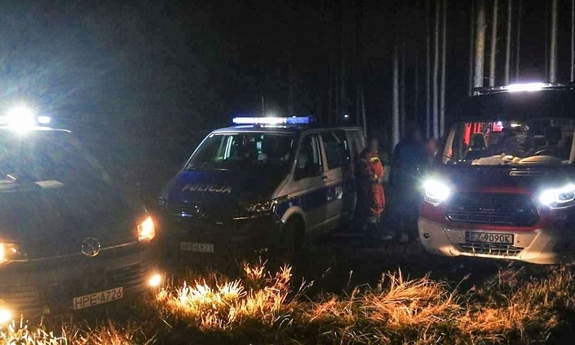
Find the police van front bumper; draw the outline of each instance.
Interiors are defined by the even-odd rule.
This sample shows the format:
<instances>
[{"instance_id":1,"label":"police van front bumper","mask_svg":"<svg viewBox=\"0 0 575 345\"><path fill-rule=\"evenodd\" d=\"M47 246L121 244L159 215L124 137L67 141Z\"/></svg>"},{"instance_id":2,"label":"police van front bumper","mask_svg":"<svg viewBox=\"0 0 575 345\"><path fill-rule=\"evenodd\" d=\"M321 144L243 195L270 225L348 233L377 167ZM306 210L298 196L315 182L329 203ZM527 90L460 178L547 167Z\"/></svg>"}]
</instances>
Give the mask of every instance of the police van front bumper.
<instances>
[{"instance_id":1,"label":"police van front bumper","mask_svg":"<svg viewBox=\"0 0 575 345\"><path fill-rule=\"evenodd\" d=\"M162 240L165 244L166 251L176 249L182 254L232 255L257 253L268 248L276 242L278 230L282 223L276 215L272 214L257 215L259 216L233 218L217 220L213 219L198 219L170 216L163 221L162 228L165 229Z\"/></svg>"}]
</instances>

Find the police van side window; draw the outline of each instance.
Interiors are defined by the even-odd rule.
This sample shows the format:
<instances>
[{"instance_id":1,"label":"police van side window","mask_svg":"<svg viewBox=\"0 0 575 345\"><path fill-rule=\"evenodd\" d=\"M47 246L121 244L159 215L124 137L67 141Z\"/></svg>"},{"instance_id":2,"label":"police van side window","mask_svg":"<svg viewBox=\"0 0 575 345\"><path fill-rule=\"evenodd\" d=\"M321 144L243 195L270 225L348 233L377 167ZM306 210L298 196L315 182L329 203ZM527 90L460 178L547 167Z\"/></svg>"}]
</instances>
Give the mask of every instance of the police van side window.
<instances>
[{"instance_id":1,"label":"police van side window","mask_svg":"<svg viewBox=\"0 0 575 345\"><path fill-rule=\"evenodd\" d=\"M320 152L319 139L317 135L308 135L303 138L301 143L296 162L295 177L296 180L317 176L322 172L322 162Z\"/></svg>"},{"instance_id":2,"label":"police van side window","mask_svg":"<svg viewBox=\"0 0 575 345\"><path fill-rule=\"evenodd\" d=\"M334 169L349 165L351 159L350 156L350 150L349 143L346 136L344 131L331 131L322 133L322 138L325 150L328 168L329 169Z\"/></svg>"}]
</instances>

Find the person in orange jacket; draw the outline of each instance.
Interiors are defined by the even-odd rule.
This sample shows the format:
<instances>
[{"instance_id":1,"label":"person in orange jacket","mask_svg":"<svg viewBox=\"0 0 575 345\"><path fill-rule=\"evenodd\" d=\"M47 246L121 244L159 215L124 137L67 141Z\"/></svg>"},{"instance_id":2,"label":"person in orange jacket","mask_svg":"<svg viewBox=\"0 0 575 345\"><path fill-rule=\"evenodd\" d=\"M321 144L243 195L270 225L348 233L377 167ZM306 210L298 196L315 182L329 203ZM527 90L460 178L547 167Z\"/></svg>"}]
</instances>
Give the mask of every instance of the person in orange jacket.
<instances>
[{"instance_id":1,"label":"person in orange jacket","mask_svg":"<svg viewBox=\"0 0 575 345\"><path fill-rule=\"evenodd\" d=\"M377 228L381 220L381 216L385 208L385 196L382 183L385 171L384 167L378 155L378 150L379 144L377 138L369 136L366 147L359 155L356 175L358 194L358 208L361 219L363 222L363 227L370 238L377 234Z\"/></svg>"}]
</instances>

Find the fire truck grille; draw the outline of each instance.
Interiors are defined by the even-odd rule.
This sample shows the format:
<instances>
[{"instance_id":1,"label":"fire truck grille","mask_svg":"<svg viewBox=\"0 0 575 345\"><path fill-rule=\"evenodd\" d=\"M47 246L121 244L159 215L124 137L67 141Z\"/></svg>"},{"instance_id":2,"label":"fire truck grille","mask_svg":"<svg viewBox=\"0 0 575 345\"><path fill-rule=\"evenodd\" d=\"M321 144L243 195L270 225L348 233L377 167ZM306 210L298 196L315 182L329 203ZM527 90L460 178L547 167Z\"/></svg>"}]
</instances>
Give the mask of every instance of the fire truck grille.
<instances>
[{"instance_id":1,"label":"fire truck grille","mask_svg":"<svg viewBox=\"0 0 575 345\"><path fill-rule=\"evenodd\" d=\"M503 256L516 256L524 249L508 245L498 244L485 244L469 243L467 244L460 244L463 253L480 254L492 255Z\"/></svg>"},{"instance_id":2,"label":"fire truck grille","mask_svg":"<svg viewBox=\"0 0 575 345\"><path fill-rule=\"evenodd\" d=\"M532 198L526 195L516 194L494 194L482 193L474 194L466 193L457 195L450 200L446 216L451 221L456 222L486 224L520 226L527 226L535 224L539 218L537 208Z\"/></svg>"}]
</instances>

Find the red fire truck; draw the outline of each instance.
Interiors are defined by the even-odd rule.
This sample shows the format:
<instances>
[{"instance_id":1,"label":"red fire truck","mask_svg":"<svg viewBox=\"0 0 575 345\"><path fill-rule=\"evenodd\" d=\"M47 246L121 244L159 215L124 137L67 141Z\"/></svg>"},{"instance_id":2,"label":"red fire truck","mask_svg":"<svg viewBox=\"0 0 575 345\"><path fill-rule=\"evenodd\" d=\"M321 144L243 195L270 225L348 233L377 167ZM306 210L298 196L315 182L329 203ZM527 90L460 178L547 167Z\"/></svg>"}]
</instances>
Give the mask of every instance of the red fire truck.
<instances>
[{"instance_id":1,"label":"red fire truck","mask_svg":"<svg viewBox=\"0 0 575 345\"><path fill-rule=\"evenodd\" d=\"M444 139L429 176L423 182L424 197L419 222L419 238L428 252L445 256L466 256L513 260L542 264L552 264L570 260L575 252L575 145L573 138L575 127L575 85L522 84L483 90L475 97L471 97L455 108L453 115L455 121Z\"/></svg>"}]
</instances>

